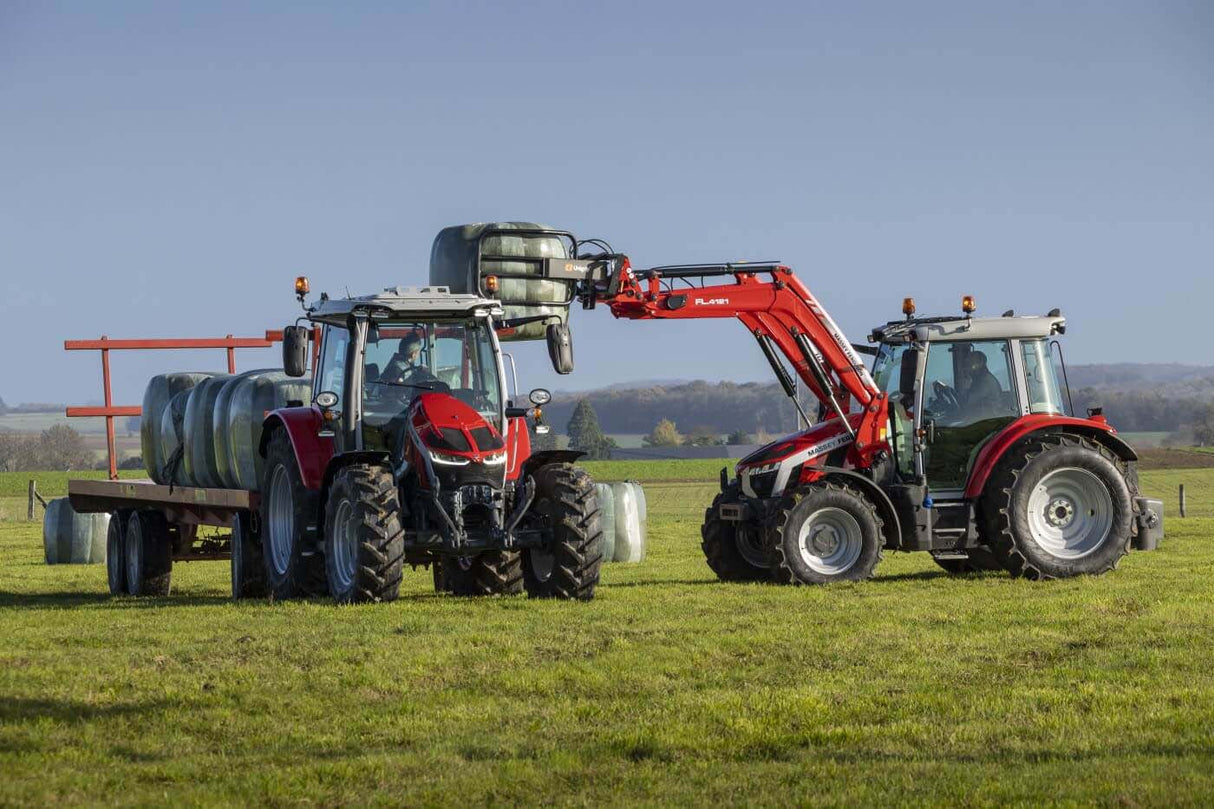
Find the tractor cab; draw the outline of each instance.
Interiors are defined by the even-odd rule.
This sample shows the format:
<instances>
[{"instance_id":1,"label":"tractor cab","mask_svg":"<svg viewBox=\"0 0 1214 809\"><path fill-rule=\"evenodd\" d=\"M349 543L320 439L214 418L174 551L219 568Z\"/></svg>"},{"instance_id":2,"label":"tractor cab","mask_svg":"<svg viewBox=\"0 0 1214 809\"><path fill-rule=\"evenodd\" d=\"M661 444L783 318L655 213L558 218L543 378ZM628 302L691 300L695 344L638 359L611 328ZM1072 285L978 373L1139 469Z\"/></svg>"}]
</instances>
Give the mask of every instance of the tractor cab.
<instances>
[{"instance_id":1,"label":"tractor cab","mask_svg":"<svg viewBox=\"0 0 1214 809\"><path fill-rule=\"evenodd\" d=\"M1045 316L982 318L914 318L912 303L906 320L888 323L874 330L869 340L879 343L873 369L874 382L890 396L890 433L899 476L906 480L923 479L936 495L961 495L979 452L990 439L1016 420L1029 414L1065 416L1068 410L1059 381L1059 369L1065 379L1060 346L1055 337L1065 332L1065 320L1057 310Z\"/></svg>"}]
</instances>

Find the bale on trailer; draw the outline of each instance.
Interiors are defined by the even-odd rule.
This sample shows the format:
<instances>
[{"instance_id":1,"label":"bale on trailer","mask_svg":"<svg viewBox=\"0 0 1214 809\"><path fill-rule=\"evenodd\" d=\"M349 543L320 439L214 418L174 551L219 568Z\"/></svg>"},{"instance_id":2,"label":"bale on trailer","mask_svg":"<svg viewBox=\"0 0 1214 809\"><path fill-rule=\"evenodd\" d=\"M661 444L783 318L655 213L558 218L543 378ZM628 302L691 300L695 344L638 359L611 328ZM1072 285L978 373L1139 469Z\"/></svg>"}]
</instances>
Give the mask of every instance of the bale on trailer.
<instances>
[{"instance_id":1,"label":"bale on trailer","mask_svg":"<svg viewBox=\"0 0 1214 809\"><path fill-rule=\"evenodd\" d=\"M226 442L228 466L225 480L231 488L258 491L261 484L263 460L259 451L263 425L266 413L286 406L293 401L301 403L310 399L311 382L308 377L290 378L282 370L249 375L235 381L228 401L223 437Z\"/></svg>"},{"instance_id":2,"label":"bale on trailer","mask_svg":"<svg viewBox=\"0 0 1214 809\"><path fill-rule=\"evenodd\" d=\"M67 498L56 498L48 503L44 514L43 529L44 550L46 564L98 564L106 562L106 542L110 519L110 515L105 513L91 513L79 514L73 510Z\"/></svg>"},{"instance_id":3,"label":"bale on trailer","mask_svg":"<svg viewBox=\"0 0 1214 809\"><path fill-rule=\"evenodd\" d=\"M222 373L200 383L191 390L187 402L182 431L183 465L185 476L197 486L211 488L221 486L221 481L216 461L213 413L218 397L224 386L233 376Z\"/></svg>"},{"instance_id":4,"label":"bale on trailer","mask_svg":"<svg viewBox=\"0 0 1214 809\"><path fill-rule=\"evenodd\" d=\"M152 480L162 484L167 483L164 466L167 459L162 453L161 429L164 411L174 396L183 391L188 391L201 382L212 377L211 373L182 372L156 375L150 379L142 401L141 448L145 466Z\"/></svg>"},{"instance_id":5,"label":"bale on trailer","mask_svg":"<svg viewBox=\"0 0 1214 809\"><path fill-rule=\"evenodd\" d=\"M558 235L512 235L494 233L481 237L489 230L553 230L545 226L524 222L499 222L451 226L440 231L433 244L430 262L430 281L432 285L449 287L452 293L481 295L502 300L506 320L549 314L551 319L519 326L512 333L502 336L501 340L523 340L544 339L548 324L567 322L573 287L572 281L543 278L543 263L535 260L549 258L572 259L570 241ZM532 260L483 260L482 256L513 257ZM496 289L489 289L484 280L488 276L496 276Z\"/></svg>"},{"instance_id":6,"label":"bale on trailer","mask_svg":"<svg viewBox=\"0 0 1214 809\"><path fill-rule=\"evenodd\" d=\"M227 378L216 395L214 404L211 410L212 428L212 444L216 475L213 484L218 488L236 488L230 474L231 462L227 433L228 413L232 396L239 382L251 376L269 373L274 369L259 369L249 371Z\"/></svg>"},{"instance_id":7,"label":"bale on trailer","mask_svg":"<svg viewBox=\"0 0 1214 809\"><path fill-rule=\"evenodd\" d=\"M183 425L188 399L196 388L180 392L172 397L163 411L159 433L160 443L160 455L164 460L162 473L165 483L180 485L195 485L186 473L183 464Z\"/></svg>"}]
</instances>

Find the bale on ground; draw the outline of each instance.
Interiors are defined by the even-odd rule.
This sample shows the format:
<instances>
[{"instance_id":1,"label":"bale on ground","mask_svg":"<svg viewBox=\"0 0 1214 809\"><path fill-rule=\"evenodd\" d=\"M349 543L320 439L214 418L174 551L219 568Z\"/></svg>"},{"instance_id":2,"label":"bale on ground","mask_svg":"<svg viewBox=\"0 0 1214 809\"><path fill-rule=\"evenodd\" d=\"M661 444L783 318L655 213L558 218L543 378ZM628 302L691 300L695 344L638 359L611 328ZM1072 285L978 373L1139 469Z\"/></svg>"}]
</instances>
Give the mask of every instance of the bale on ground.
<instances>
[{"instance_id":1,"label":"bale on ground","mask_svg":"<svg viewBox=\"0 0 1214 809\"><path fill-rule=\"evenodd\" d=\"M602 558L605 563L613 561L615 545L615 519L614 496L612 484L595 482L596 495L600 513L603 539L602 550Z\"/></svg>"},{"instance_id":2,"label":"bale on ground","mask_svg":"<svg viewBox=\"0 0 1214 809\"><path fill-rule=\"evenodd\" d=\"M614 496L615 538L613 561L618 562L633 563L643 561L646 549L647 519L642 519L642 515L646 513L646 508L643 490L640 484L635 482L621 482L611 484Z\"/></svg>"},{"instance_id":3,"label":"bale on ground","mask_svg":"<svg viewBox=\"0 0 1214 809\"><path fill-rule=\"evenodd\" d=\"M218 397L224 386L233 376L226 374L220 374L201 382L191 390L187 402L182 431L184 477L192 481L192 485L203 487L220 487L221 481L216 462L213 413Z\"/></svg>"},{"instance_id":4,"label":"bale on ground","mask_svg":"<svg viewBox=\"0 0 1214 809\"><path fill-rule=\"evenodd\" d=\"M44 515L43 528L44 551L46 564L100 564L106 562L106 539L109 526L110 515L106 513L93 513L79 514L73 510L68 498L56 498L48 503Z\"/></svg>"},{"instance_id":5,"label":"bale on ground","mask_svg":"<svg viewBox=\"0 0 1214 809\"><path fill-rule=\"evenodd\" d=\"M181 372L156 375L149 380L142 402L141 425L141 450L145 466L151 479L157 483L167 483L164 473L165 457L162 453L161 431L164 410L176 394L186 391L214 375L209 373L193 372Z\"/></svg>"}]
</instances>

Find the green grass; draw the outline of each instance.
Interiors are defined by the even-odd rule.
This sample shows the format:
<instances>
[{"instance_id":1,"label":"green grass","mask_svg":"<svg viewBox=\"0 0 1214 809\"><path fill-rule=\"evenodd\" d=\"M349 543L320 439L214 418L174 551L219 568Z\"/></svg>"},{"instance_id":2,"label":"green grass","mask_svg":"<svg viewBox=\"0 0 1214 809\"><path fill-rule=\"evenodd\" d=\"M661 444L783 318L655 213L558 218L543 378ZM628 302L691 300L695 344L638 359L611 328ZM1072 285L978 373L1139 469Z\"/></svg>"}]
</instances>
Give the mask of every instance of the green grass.
<instances>
[{"instance_id":1,"label":"green grass","mask_svg":"<svg viewBox=\"0 0 1214 809\"><path fill-rule=\"evenodd\" d=\"M1168 519L1168 539L1158 552L1133 554L1108 577L1045 583L1015 581L1001 574L949 579L923 554L888 554L872 583L813 588L721 584L713 580L698 549L698 521L716 469L701 483L649 485L651 553L645 564L607 566L597 600L584 604L435 596L426 571L409 572L400 602L341 608L325 601L233 604L226 598L226 563L178 564L172 598L148 601L106 598L104 567L45 567L36 524L0 523L0 804L432 804L995 803L1210 804L1214 791L1214 518ZM1185 470L1190 508L1214 517L1214 470ZM1145 490L1172 488L1173 472L1146 472ZM698 476L684 463L668 474L682 481Z\"/></svg>"}]
</instances>

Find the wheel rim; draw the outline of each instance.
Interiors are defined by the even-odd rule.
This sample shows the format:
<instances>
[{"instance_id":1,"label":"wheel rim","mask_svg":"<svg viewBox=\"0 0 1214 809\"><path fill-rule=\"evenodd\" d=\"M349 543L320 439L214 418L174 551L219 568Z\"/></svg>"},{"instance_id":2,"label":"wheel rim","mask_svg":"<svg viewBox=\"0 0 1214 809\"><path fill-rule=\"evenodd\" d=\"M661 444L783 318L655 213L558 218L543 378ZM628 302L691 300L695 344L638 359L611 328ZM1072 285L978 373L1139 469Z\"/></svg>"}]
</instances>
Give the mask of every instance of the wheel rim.
<instances>
[{"instance_id":1,"label":"wheel rim","mask_svg":"<svg viewBox=\"0 0 1214 809\"><path fill-rule=\"evenodd\" d=\"M555 554L535 548L532 548L529 554L530 565L533 573L538 581L545 582L551 578L555 565Z\"/></svg>"},{"instance_id":2,"label":"wheel rim","mask_svg":"<svg viewBox=\"0 0 1214 809\"><path fill-rule=\"evenodd\" d=\"M751 528L739 524L735 531L735 542L739 553L746 562L757 568L767 568L771 566L770 557L762 540L760 532Z\"/></svg>"},{"instance_id":3,"label":"wheel rim","mask_svg":"<svg viewBox=\"0 0 1214 809\"><path fill-rule=\"evenodd\" d=\"M283 575L287 571L294 544L294 512L291 487L287 471L283 466L279 465L274 469L269 493L270 501L268 529L272 562L276 574Z\"/></svg>"},{"instance_id":4,"label":"wheel rim","mask_svg":"<svg viewBox=\"0 0 1214 809\"><path fill-rule=\"evenodd\" d=\"M339 505L334 517L333 560L334 589L338 592L347 592L351 587L354 579L357 555L357 542L356 525L354 519L354 509L348 501L343 501Z\"/></svg>"},{"instance_id":5,"label":"wheel rim","mask_svg":"<svg viewBox=\"0 0 1214 809\"><path fill-rule=\"evenodd\" d=\"M138 594L140 565L142 548L142 527L141 522L137 516L132 516L126 535L126 580L128 588L133 595Z\"/></svg>"},{"instance_id":6,"label":"wheel rim","mask_svg":"<svg viewBox=\"0 0 1214 809\"><path fill-rule=\"evenodd\" d=\"M1093 553L1103 545L1112 528L1114 511L1111 493L1100 478L1088 470L1076 468L1057 469L1044 476L1032 491L1028 504L1028 522L1033 538L1042 549L1054 557L1065 559L1078 559Z\"/></svg>"},{"instance_id":7,"label":"wheel rim","mask_svg":"<svg viewBox=\"0 0 1214 809\"><path fill-rule=\"evenodd\" d=\"M863 545L863 534L858 521L848 512L839 508L829 507L811 513L800 528L797 547L805 564L813 571L823 575L837 575L845 572L855 565L861 554Z\"/></svg>"}]
</instances>

